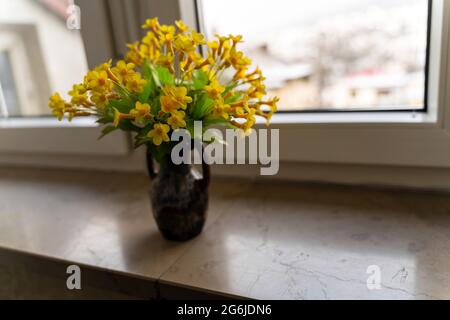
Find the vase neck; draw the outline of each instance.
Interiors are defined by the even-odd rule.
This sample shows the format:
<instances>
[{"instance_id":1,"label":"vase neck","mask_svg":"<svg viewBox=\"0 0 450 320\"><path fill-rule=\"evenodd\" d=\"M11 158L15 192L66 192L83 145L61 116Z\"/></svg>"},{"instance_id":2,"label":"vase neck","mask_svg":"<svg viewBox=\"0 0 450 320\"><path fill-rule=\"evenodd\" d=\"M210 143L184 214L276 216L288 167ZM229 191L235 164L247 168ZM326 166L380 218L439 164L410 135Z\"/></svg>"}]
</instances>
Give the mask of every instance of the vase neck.
<instances>
[{"instance_id":1,"label":"vase neck","mask_svg":"<svg viewBox=\"0 0 450 320\"><path fill-rule=\"evenodd\" d=\"M189 173L191 169L191 165L187 164L180 164L178 165L173 163L171 158L170 155L169 155L162 160L160 164L160 172L164 174L165 173L187 174Z\"/></svg>"}]
</instances>

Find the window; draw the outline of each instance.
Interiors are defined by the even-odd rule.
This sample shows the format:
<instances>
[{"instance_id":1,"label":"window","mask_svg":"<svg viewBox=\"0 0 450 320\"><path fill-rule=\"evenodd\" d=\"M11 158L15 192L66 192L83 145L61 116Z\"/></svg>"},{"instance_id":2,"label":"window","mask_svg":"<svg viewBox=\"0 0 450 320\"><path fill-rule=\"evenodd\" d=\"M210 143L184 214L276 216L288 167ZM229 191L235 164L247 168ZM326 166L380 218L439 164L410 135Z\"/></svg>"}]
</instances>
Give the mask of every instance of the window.
<instances>
[{"instance_id":1,"label":"window","mask_svg":"<svg viewBox=\"0 0 450 320\"><path fill-rule=\"evenodd\" d=\"M0 52L0 112L1 116L15 115L19 114L19 105L16 86L15 80L13 76L12 68L10 59L9 52L5 50Z\"/></svg>"},{"instance_id":2,"label":"window","mask_svg":"<svg viewBox=\"0 0 450 320\"><path fill-rule=\"evenodd\" d=\"M67 0L0 0L0 42L3 46L0 64L0 70L7 73L8 77L2 77L1 81L6 103L4 108L8 112L2 117L22 117L50 115L50 111L47 107L47 100L52 91L58 91L67 92L72 83L79 82L87 70L86 55L79 30L71 30L67 28L66 23L68 8L71 3ZM21 86L16 86L18 81Z\"/></svg>"},{"instance_id":3,"label":"window","mask_svg":"<svg viewBox=\"0 0 450 320\"><path fill-rule=\"evenodd\" d=\"M314 1L302 0L208 0L199 2L202 11L204 31L212 38L215 33L226 34L243 34L245 41L242 48L265 72L269 93L281 97L280 110L287 111L360 110L364 111L401 110L425 110L428 31L430 11L430 0L318 0Z\"/></svg>"},{"instance_id":4,"label":"window","mask_svg":"<svg viewBox=\"0 0 450 320\"><path fill-rule=\"evenodd\" d=\"M293 98L282 96L282 107L286 112L274 115L272 128L280 128L280 160L284 162L331 165L331 164L364 165L368 168L386 166L450 168L450 93L447 89L450 76L450 0L318 0L314 1L298 0L241 0L220 1L216 0L75 0L81 8L82 25L81 34L89 66L94 66L111 57L119 57L125 48L120 46L137 38L139 27L145 18L158 16L164 24L181 18L192 27L205 31L211 36L214 32L243 33L246 37L248 54L257 62L258 56L250 52L253 47L283 55L281 68L271 68L259 62L272 84L270 90L288 92ZM112 135L97 143L98 130L93 123L60 123L47 117L3 118L0 114L0 162L42 164L48 165L97 163L94 168L104 168L105 162L101 155L121 155L113 160L107 157L112 169L131 169L142 159L134 153L129 155L130 138L125 135ZM317 77L312 68L301 78L302 90L295 89L298 82L295 77L291 79L283 65L292 62L284 56L286 46L291 43L295 52L293 60L304 54L301 45L289 40L301 35L324 17L341 17L336 28L345 28L344 20L354 21L359 15L370 16L374 12L386 22L376 24L371 33L385 33L405 19L415 14L414 27L400 28L400 35L376 47L375 52L386 50L392 53L387 63L373 64L373 60L363 61L348 72L343 64L333 64L333 54L325 62L331 66L331 75L323 83L322 97L318 100ZM10 42L0 42L0 52L6 51L11 69L25 68L18 75L25 74L37 66L27 67L15 63L15 58L27 52L22 41L15 41L9 36ZM286 17L286 22L300 23L297 33L287 36L284 27L275 32L277 46L260 44L260 38L269 37L266 26L275 26L279 16ZM40 85L39 81L18 79L13 71L13 77L2 75L11 79L4 95L11 95L14 84L19 107L23 90L32 92L33 85L27 90L29 84ZM360 19L358 33L371 28L370 19ZM41 32L29 26L27 30L15 34L18 38ZM365 48L367 43L363 37L345 44ZM0 0L1 5L23 4L25 0ZM362 81L342 82L336 80L350 75ZM389 78L380 77L380 69L389 69ZM345 85L344 94L336 94L336 85ZM5 7L0 7L0 17L9 19ZM71 64L72 53L65 56L66 65ZM299 66L288 69L298 76ZM14 102L9 102L8 109L14 113ZM250 11L244 10L250 2L254 4ZM351 181L364 183L357 175ZM314 61L320 60L311 54L309 62ZM47 83L50 90L54 85L49 79ZM252 32L253 24L258 30L257 34ZM43 64L49 63L42 53ZM55 13L47 7L47 11L55 17ZM394 71L399 73L387 81ZM231 13L228 8L240 8ZM308 17L312 17L306 24L302 23ZM212 30L214 25L224 29ZM5 26L0 18L0 29ZM41 10L43 4L35 2ZM90 156L79 159L80 154ZM395 69L395 63L400 63L400 67ZM271 12L268 19L264 12ZM40 159L35 153L44 154ZM52 158L56 152L60 158ZM302 64L309 61L303 57ZM330 28L324 28L328 35ZM305 101L298 103L297 98ZM24 153L28 155L15 157Z\"/></svg>"},{"instance_id":5,"label":"window","mask_svg":"<svg viewBox=\"0 0 450 320\"><path fill-rule=\"evenodd\" d=\"M362 0L310 1L266 0L232 1L205 0L187 1L179 0L182 17L193 25L197 25L211 36L216 32L225 33L240 33L246 36L248 54L255 50L274 52L283 57L283 64L290 60L285 56L299 57L307 54L308 50L302 46L304 39L314 33L305 31L325 23L323 34L328 38L334 32L349 29L355 25L361 26L353 30L356 34L365 30L371 34L395 32L390 39L375 47L374 52L388 50L387 62L373 63L372 57L366 61L367 54L355 57L363 61L348 72L343 63L333 64L334 57L331 53L323 63L317 54L312 58L331 67L331 75L320 84L312 62L303 83L309 85L309 90L289 89L293 80L278 82L283 65L271 73L266 71L267 78L272 78L272 91L283 90L289 93L288 99L282 95L281 109L292 112L276 114L272 120L273 128L280 128L280 157L282 161L291 162L339 164L390 165L417 167L450 167L450 98L447 88L447 82L450 76L449 57L450 2L442 0ZM350 46L366 49L366 38L358 36L342 43L343 48ZM349 75L362 80L358 82L336 81ZM334 85L345 86L345 90L336 91ZM317 82L324 88L319 96ZM381 76L380 71L389 73L389 77ZM254 61L266 69L258 60L252 55ZM289 95L305 101L299 103ZM415 16L412 27L409 16ZM295 32L286 32L294 25ZM272 43L267 44L264 38L271 39ZM398 88L400 83L404 83L402 91ZM293 66L289 71L298 72ZM377 84L369 87L367 83Z\"/></svg>"},{"instance_id":6,"label":"window","mask_svg":"<svg viewBox=\"0 0 450 320\"><path fill-rule=\"evenodd\" d=\"M65 121L59 122L51 115L51 111L48 107L48 99L53 92L67 93L71 88L72 84L81 82L88 69L88 62L92 66L115 56L113 45L114 34L111 30L110 15L106 1L93 1L81 0L76 3L81 6L81 31L76 28L69 28L68 20L76 13L73 0L0 0L0 155L16 153L36 153L91 154L126 155L129 151L128 136L119 133L97 143L99 133L96 122L91 119L82 119L71 122Z\"/></svg>"}]
</instances>

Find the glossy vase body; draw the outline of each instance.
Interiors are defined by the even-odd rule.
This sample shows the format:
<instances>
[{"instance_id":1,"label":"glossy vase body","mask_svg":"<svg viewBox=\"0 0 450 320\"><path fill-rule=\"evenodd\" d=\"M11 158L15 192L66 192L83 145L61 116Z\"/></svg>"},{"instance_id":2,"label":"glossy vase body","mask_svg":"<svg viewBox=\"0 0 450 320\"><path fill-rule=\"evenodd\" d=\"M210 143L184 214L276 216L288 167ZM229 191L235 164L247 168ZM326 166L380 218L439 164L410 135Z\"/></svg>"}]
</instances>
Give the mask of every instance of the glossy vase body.
<instances>
[{"instance_id":1,"label":"glossy vase body","mask_svg":"<svg viewBox=\"0 0 450 320\"><path fill-rule=\"evenodd\" d=\"M151 179L150 196L153 214L159 229L161 233L166 239L174 241L187 241L199 235L202 231L207 217L208 197L208 190L210 175L210 170L208 165L204 163L202 167L203 171L203 179L196 178L192 166L187 164L176 165L172 163L170 156L164 159L160 164L160 168L158 173L154 172L153 160L151 154L147 152L147 162L148 172Z\"/></svg>"}]
</instances>

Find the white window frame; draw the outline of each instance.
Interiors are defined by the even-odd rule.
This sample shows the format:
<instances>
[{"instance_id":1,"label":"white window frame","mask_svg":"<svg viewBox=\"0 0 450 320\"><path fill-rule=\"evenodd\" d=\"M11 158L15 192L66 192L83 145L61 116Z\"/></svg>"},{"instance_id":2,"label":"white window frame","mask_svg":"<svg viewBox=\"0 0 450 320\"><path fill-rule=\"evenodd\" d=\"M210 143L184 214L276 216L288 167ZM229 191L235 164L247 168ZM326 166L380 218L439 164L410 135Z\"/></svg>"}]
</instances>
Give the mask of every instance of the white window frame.
<instances>
[{"instance_id":1,"label":"white window frame","mask_svg":"<svg viewBox=\"0 0 450 320\"><path fill-rule=\"evenodd\" d=\"M273 119L273 128L280 128L280 161L289 165L289 172L282 175L305 177L299 172L292 172L294 163L299 163L298 169L317 170L319 174L306 174L308 180L318 177L325 168L344 168L349 172L349 165L362 177L358 181L364 182L363 173L371 181L381 182L375 177L393 177L397 171L399 184L415 184L406 179L419 170L442 170L448 177L450 165L450 92L447 87L450 71L449 31L450 27L450 1L433 0L433 15L431 33L428 102L430 110L426 113L383 112L369 113L321 113L276 114ZM143 166L143 153L129 153L131 142L130 136L125 134L113 135L103 141L103 148L97 142L98 129L89 123L66 124L64 128L56 127L56 121L34 123L28 119L19 124L9 125L15 128L5 128L6 124L0 124L0 164L3 150L13 150L5 161L30 164L60 165L65 154L88 154L89 158L84 157L83 162L94 168L102 168L105 155L120 155L124 156L111 161L110 169L142 170ZM195 0L125 0L116 0L116 5L128 9L119 11L108 8L116 14L114 27L123 32L115 30L115 42L111 37L111 28L107 22L107 17L98 14L100 6L105 6L106 0L78 0L82 8L92 7L83 21L82 30L93 30L88 25L94 22L96 31L85 35L86 49L91 67L120 51L120 44L138 32L138 24L132 19L157 16L166 24L180 17L193 27L197 27L197 14ZM128 16L126 33L119 23L120 16ZM33 141L34 147L26 143L30 136L39 138L40 142ZM27 152L27 158L14 156L14 152ZM51 162L52 156L55 152L59 154L56 164ZM77 163L77 158L71 157L67 163ZM341 174L334 181L346 180ZM378 175L377 170L391 173ZM433 177L445 176L432 172ZM399 170L391 170L397 166ZM226 173L233 171L225 169ZM33 158L36 153L41 154ZM354 177L347 180L354 181Z\"/></svg>"},{"instance_id":2,"label":"white window frame","mask_svg":"<svg viewBox=\"0 0 450 320\"><path fill-rule=\"evenodd\" d=\"M94 155L101 156L105 155L116 156L123 156L130 154L130 136L125 133L117 132L98 140L100 133L99 128L94 119L78 119L71 122L65 120L60 122L52 117L25 117L23 118L0 118L0 158L18 154L24 154L28 157L34 154ZM91 67L118 56L115 44L114 34L110 15L113 11L110 7L110 2L103 0L92 1L88 0L77 0L76 4L81 7L81 29L89 66ZM34 82L48 82L43 70L38 70L39 78ZM40 90L41 95L51 95L47 90ZM40 104L47 103L47 99L39 99ZM17 53L18 48L10 48Z\"/></svg>"},{"instance_id":3,"label":"white window frame","mask_svg":"<svg viewBox=\"0 0 450 320\"><path fill-rule=\"evenodd\" d=\"M276 114L273 119L273 128L280 128L280 160L288 162L327 163L416 166L425 167L450 167L450 92L446 90L450 71L448 63L450 57L449 40L450 1L440 0L433 0L431 28L428 100L428 109L427 113L417 112L393 112L347 113L343 112L319 113ZM202 22L201 5L196 5L195 1L201 2L206 0L178 0L182 18L193 27ZM200 12L197 20L197 7Z\"/></svg>"},{"instance_id":4,"label":"white window frame","mask_svg":"<svg viewBox=\"0 0 450 320\"><path fill-rule=\"evenodd\" d=\"M0 45L0 50L8 53L12 69L13 77L16 83L16 91L21 108L27 107L27 111L39 108L48 98L50 91L48 85L48 80L45 72L44 61L40 51L34 52L31 48L39 46L37 45L36 29L31 26L24 24L17 24L5 26L0 23L0 27L7 36ZM29 92L36 98L31 101L26 101ZM34 65L39 75L32 73L30 65ZM7 109L0 114L1 116L4 112L7 116ZM35 54L28 54L33 51ZM45 81L38 81L43 79Z\"/></svg>"},{"instance_id":5,"label":"white window frame","mask_svg":"<svg viewBox=\"0 0 450 320\"><path fill-rule=\"evenodd\" d=\"M134 159L137 155L131 155L132 149L132 140L130 134L116 131L99 141L100 130L94 119L77 119L71 122L64 120L60 122L50 117L40 118L24 117L26 118L5 119L0 118L0 163L9 163L11 158L14 163L23 162L20 155L28 157L24 163L33 163L31 155L38 155L35 162L41 166L42 155L62 155L99 156L97 163L103 162L102 156L120 156L118 167L123 168L129 164L124 165L120 161L127 161L124 156ZM153 0L75 0L75 4L81 7L81 30L89 66L91 68L110 59L123 57L126 49L125 45L138 39L141 32L141 22L146 18L152 16L159 16L163 22L171 22L179 18L179 10L177 0L167 0L163 1Z\"/></svg>"}]
</instances>

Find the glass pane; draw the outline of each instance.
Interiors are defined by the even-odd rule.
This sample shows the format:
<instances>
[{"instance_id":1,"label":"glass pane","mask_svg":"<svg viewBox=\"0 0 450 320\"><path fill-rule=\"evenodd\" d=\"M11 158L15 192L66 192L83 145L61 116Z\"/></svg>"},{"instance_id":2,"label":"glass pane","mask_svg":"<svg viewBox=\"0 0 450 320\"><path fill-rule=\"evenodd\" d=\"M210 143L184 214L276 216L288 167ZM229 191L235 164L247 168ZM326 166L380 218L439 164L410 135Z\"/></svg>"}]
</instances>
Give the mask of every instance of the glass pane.
<instances>
[{"instance_id":1,"label":"glass pane","mask_svg":"<svg viewBox=\"0 0 450 320\"><path fill-rule=\"evenodd\" d=\"M12 71L11 61L8 53L5 49L4 51L0 51L0 88L1 92L0 93L2 101L2 105L3 109L2 113L7 113L10 115L15 115L19 114L19 103L16 89Z\"/></svg>"},{"instance_id":2,"label":"glass pane","mask_svg":"<svg viewBox=\"0 0 450 320\"><path fill-rule=\"evenodd\" d=\"M428 0L422 0L264 0L206 0L201 2L205 31L210 39L215 34L243 34L245 42L241 47L264 72L270 94L280 96L280 110L353 110L424 109L428 16Z\"/></svg>"},{"instance_id":3,"label":"glass pane","mask_svg":"<svg viewBox=\"0 0 450 320\"><path fill-rule=\"evenodd\" d=\"M47 107L49 95L54 91L66 92L70 89L72 84L82 81L83 77L87 70L87 63L80 31L67 28L66 20L70 11L71 0L0 0L0 82L1 86L0 99L0 117L13 117L48 116L52 112Z\"/></svg>"}]
</instances>

